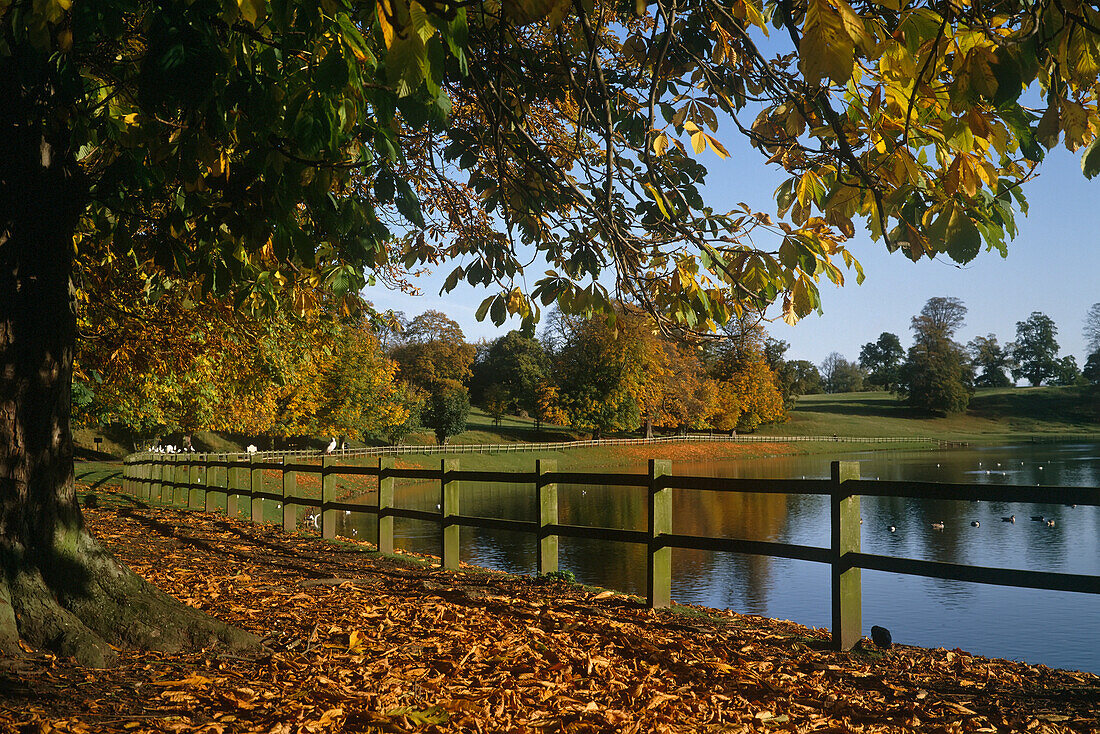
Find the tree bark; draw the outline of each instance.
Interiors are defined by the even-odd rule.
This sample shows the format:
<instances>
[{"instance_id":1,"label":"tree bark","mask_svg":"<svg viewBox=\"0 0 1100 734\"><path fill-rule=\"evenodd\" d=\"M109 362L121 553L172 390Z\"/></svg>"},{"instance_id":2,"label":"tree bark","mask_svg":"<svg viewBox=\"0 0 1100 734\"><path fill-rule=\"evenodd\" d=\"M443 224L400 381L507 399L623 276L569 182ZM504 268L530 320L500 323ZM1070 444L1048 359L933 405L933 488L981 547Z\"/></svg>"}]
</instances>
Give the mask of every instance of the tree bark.
<instances>
[{"instance_id":1,"label":"tree bark","mask_svg":"<svg viewBox=\"0 0 1100 734\"><path fill-rule=\"evenodd\" d=\"M0 65L0 139L6 140L0 159L0 653L19 654L23 644L48 649L94 667L110 665L117 656L110 645L173 651L201 647L219 641L241 648L259 645L256 637L230 627L174 600L115 560L86 530L75 493L70 407L76 320L70 287L74 234L88 194L68 141L64 120L50 120L59 105L48 73L34 79L16 59Z\"/></svg>"}]
</instances>

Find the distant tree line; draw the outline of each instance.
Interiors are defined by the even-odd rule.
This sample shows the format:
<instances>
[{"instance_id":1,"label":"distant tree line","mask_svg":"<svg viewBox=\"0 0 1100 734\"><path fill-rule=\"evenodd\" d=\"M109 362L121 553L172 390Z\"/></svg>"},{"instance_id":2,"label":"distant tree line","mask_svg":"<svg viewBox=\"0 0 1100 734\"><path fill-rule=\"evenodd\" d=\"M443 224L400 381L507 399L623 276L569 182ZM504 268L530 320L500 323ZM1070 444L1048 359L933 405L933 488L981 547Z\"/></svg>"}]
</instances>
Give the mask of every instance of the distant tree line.
<instances>
[{"instance_id":1,"label":"distant tree line","mask_svg":"<svg viewBox=\"0 0 1100 734\"><path fill-rule=\"evenodd\" d=\"M955 333L964 325L967 308L959 298L936 297L928 300L921 312L911 319L912 346L905 351L897 334L883 332L876 341L863 344L857 362L850 362L837 352L832 353L822 362L819 372L821 387L827 392L848 392L871 389L880 389L896 393L911 406L925 413L945 415L965 411L976 387L1008 387L1026 379L1032 386L1100 384L1100 303L1092 305L1085 317L1085 336L1089 354L1084 370L1080 370L1073 355L1058 357L1057 327L1050 317L1037 311L1017 323L1015 340L1002 346L993 334L975 337L964 346L954 340Z\"/></svg>"}]
</instances>

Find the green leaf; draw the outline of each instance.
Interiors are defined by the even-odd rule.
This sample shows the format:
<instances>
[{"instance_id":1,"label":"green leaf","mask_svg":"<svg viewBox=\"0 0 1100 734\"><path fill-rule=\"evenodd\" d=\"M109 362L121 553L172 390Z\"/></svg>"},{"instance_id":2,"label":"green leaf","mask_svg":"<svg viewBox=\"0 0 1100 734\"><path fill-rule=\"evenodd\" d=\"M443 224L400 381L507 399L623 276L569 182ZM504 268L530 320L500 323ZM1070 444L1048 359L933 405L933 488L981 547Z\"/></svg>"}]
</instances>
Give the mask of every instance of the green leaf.
<instances>
[{"instance_id":1,"label":"green leaf","mask_svg":"<svg viewBox=\"0 0 1100 734\"><path fill-rule=\"evenodd\" d=\"M491 306L490 315L493 323L498 326L503 324L507 315L506 304L503 298L498 295L493 301Z\"/></svg>"},{"instance_id":2,"label":"green leaf","mask_svg":"<svg viewBox=\"0 0 1100 734\"><path fill-rule=\"evenodd\" d=\"M947 217L944 230L944 243L946 251L952 259L961 264L967 263L974 259L980 250L981 242L981 236L976 226L958 205L954 204L949 212L940 217Z\"/></svg>"},{"instance_id":3,"label":"green leaf","mask_svg":"<svg viewBox=\"0 0 1100 734\"><path fill-rule=\"evenodd\" d=\"M475 314L476 320L483 321L491 306L494 302L497 296L491 296L482 301Z\"/></svg>"},{"instance_id":4,"label":"green leaf","mask_svg":"<svg viewBox=\"0 0 1100 734\"><path fill-rule=\"evenodd\" d=\"M1082 171L1087 178L1091 179L1100 172L1100 137L1096 137L1092 141L1086 148L1082 156L1081 163Z\"/></svg>"}]
</instances>

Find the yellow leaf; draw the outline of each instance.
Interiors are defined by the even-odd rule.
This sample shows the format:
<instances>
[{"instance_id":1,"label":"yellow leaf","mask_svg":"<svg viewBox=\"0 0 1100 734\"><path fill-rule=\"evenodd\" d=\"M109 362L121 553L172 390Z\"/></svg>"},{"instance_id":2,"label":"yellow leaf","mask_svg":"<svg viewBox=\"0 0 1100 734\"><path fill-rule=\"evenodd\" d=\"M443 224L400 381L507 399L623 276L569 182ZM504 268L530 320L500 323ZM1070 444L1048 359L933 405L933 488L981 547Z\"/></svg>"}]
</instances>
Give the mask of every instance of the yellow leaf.
<instances>
[{"instance_id":1,"label":"yellow leaf","mask_svg":"<svg viewBox=\"0 0 1100 734\"><path fill-rule=\"evenodd\" d=\"M966 56L958 75L958 82L967 88L987 99L993 99L999 85L991 66L996 62L996 58L990 50L983 46L974 46Z\"/></svg>"},{"instance_id":2,"label":"yellow leaf","mask_svg":"<svg viewBox=\"0 0 1100 734\"><path fill-rule=\"evenodd\" d=\"M696 154L702 153L706 145L706 135L701 131L696 131L691 136L691 140L693 149Z\"/></svg>"},{"instance_id":3,"label":"yellow leaf","mask_svg":"<svg viewBox=\"0 0 1100 734\"><path fill-rule=\"evenodd\" d=\"M799 316L795 312L792 301L789 295L784 297L782 316L784 322L791 326L796 325L799 320Z\"/></svg>"},{"instance_id":4,"label":"yellow leaf","mask_svg":"<svg viewBox=\"0 0 1100 734\"><path fill-rule=\"evenodd\" d=\"M843 25L844 29L852 40L862 49L867 50L874 46L874 40L868 33L861 17L843 0L835 0Z\"/></svg>"},{"instance_id":5,"label":"yellow leaf","mask_svg":"<svg viewBox=\"0 0 1100 734\"><path fill-rule=\"evenodd\" d=\"M707 141L711 148L719 157L724 159L729 157L729 153L725 147L716 139L708 134L705 134Z\"/></svg>"},{"instance_id":6,"label":"yellow leaf","mask_svg":"<svg viewBox=\"0 0 1100 734\"><path fill-rule=\"evenodd\" d=\"M264 9L264 0L238 0L238 4L241 14L242 19L255 26L257 21L263 13Z\"/></svg>"},{"instance_id":7,"label":"yellow leaf","mask_svg":"<svg viewBox=\"0 0 1100 734\"><path fill-rule=\"evenodd\" d=\"M1061 114L1061 121L1065 136L1064 143L1066 148L1071 151L1075 151L1084 144L1088 131L1088 116L1084 106L1069 100L1063 100Z\"/></svg>"},{"instance_id":8,"label":"yellow leaf","mask_svg":"<svg viewBox=\"0 0 1100 734\"><path fill-rule=\"evenodd\" d=\"M824 0L809 0L799 53L799 65L808 83L815 85L820 83L826 76L835 83L844 84L851 78L855 50L853 40L846 30L838 11Z\"/></svg>"},{"instance_id":9,"label":"yellow leaf","mask_svg":"<svg viewBox=\"0 0 1100 734\"><path fill-rule=\"evenodd\" d=\"M662 132L654 138L653 146L653 150L656 155L659 156L663 155L668 145L668 138L666 134Z\"/></svg>"},{"instance_id":10,"label":"yellow leaf","mask_svg":"<svg viewBox=\"0 0 1100 734\"><path fill-rule=\"evenodd\" d=\"M396 33L394 28L389 21L385 8L388 4L385 0L381 0L376 5L379 22L383 33L385 44L388 50L392 46Z\"/></svg>"}]
</instances>

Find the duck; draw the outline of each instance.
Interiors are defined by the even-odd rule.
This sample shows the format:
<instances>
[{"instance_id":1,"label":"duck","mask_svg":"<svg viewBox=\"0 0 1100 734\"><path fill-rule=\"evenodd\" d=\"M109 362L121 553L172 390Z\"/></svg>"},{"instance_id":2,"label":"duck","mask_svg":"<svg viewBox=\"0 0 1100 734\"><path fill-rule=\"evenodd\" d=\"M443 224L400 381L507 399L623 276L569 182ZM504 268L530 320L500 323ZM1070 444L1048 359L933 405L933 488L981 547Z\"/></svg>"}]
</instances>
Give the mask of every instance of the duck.
<instances>
[{"instance_id":1,"label":"duck","mask_svg":"<svg viewBox=\"0 0 1100 734\"><path fill-rule=\"evenodd\" d=\"M1006 522L1015 523L1016 517L1015 519L1015 515L1011 515L1011 516L1001 518L1003 522Z\"/></svg>"},{"instance_id":2,"label":"duck","mask_svg":"<svg viewBox=\"0 0 1100 734\"><path fill-rule=\"evenodd\" d=\"M896 526L892 525L891 525L889 526L888 527L888 531L892 533L896 532Z\"/></svg>"},{"instance_id":3,"label":"duck","mask_svg":"<svg viewBox=\"0 0 1100 734\"><path fill-rule=\"evenodd\" d=\"M1046 520L1045 524L1049 527L1055 527L1056 523L1054 519L1048 519L1050 520Z\"/></svg>"},{"instance_id":4,"label":"duck","mask_svg":"<svg viewBox=\"0 0 1100 734\"><path fill-rule=\"evenodd\" d=\"M337 446L337 440L334 436L331 441L325 449L324 452L326 454L332 454L335 450Z\"/></svg>"},{"instance_id":5,"label":"duck","mask_svg":"<svg viewBox=\"0 0 1100 734\"><path fill-rule=\"evenodd\" d=\"M980 521L975 520L970 523L972 527L980 527Z\"/></svg>"},{"instance_id":6,"label":"duck","mask_svg":"<svg viewBox=\"0 0 1100 734\"><path fill-rule=\"evenodd\" d=\"M937 530L943 530L945 526L943 522L938 521L931 524L932 529Z\"/></svg>"},{"instance_id":7,"label":"duck","mask_svg":"<svg viewBox=\"0 0 1100 734\"><path fill-rule=\"evenodd\" d=\"M1035 515L1030 517L1032 521L1037 521L1041 522L1045 521L1045 517L1041 515Z\"/></svg>"}]
</instances>

